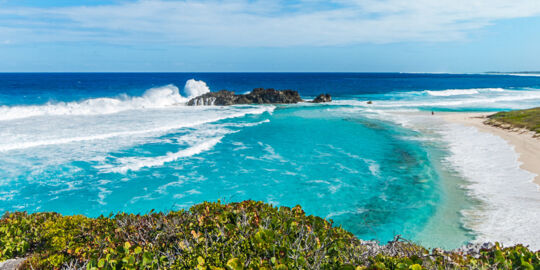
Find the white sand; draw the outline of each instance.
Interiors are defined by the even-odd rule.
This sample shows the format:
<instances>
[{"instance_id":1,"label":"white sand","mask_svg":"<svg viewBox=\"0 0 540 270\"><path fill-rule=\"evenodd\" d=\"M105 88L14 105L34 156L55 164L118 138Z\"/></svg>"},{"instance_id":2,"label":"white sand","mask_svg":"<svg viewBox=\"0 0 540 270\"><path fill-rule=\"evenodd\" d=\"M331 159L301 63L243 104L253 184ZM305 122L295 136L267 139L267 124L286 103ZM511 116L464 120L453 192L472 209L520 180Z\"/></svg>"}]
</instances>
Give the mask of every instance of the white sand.
<instances>
[{"instance_id":1,"label":"white sand","mask_svg":"<svg viewBox=\"0 0 540 270\"><path fill-rule=\"evenodd\" d=\"M456 123L477 128L480 132L486 132L500 137L505 140L514 147L515 151L519 154L519 161L522 163L521 168L537 175L534 181L536 184L540 185L540 138L533 138L534 132L523 130L509 130L491 126L483 123L491 113L438 113L438 115L448 122Z\"/></svg>"}]
</instances>

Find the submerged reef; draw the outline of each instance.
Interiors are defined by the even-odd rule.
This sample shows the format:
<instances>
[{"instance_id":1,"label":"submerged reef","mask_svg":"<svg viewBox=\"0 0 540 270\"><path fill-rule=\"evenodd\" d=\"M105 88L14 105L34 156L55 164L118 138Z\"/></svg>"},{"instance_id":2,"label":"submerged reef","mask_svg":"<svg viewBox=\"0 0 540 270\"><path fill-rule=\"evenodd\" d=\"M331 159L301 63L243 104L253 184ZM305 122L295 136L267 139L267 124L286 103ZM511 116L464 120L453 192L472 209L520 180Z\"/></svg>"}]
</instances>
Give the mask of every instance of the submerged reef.
<instances>
[{"instance_id":1,"label":"submerged reef","mask_svg":"<svg viewBox=\"0 0 540 270\"><path fill-rule=\"evenodd\" d=\"M235 92L226 90L221 90L217 92L209 92L191 99L188 101L187 105L192 106L203 106L216 105L221 106L243 104L291 104L301 102L303 101L298 92L293 90L279 90L271 89L257 88L250 92L251 93L237 95ZM330 102L331 98L329 94L321 94L312 101L316 103L323 102Z\"/></svg>"},{"instance_id":2,"label":"submerged reef","mask_svg":"<svg viewBox=\"0 0 540 270\"><path fill-rule=\"evenodd\" d=\"M453 251L446 251L438 249L429 250L398 237L384 245L374 241L363 241L340 227L333 226L332 221L305 214L301 207L274 207L263 202L246 201L238 203L223 204L207 202L193 206L187 211L183 210L166 213L150 213L143 215L121 213L105 217L89 218L81 215L65 216L55 213L39 213L29 214L25 212L6 213L0 221L0 261L16 258L23 258L20 269L255 269L504 269L538 269L540 265L540 252L534 252L520 245L504 248L497 244L472 245Z\"/></svg>"}]
</instances>

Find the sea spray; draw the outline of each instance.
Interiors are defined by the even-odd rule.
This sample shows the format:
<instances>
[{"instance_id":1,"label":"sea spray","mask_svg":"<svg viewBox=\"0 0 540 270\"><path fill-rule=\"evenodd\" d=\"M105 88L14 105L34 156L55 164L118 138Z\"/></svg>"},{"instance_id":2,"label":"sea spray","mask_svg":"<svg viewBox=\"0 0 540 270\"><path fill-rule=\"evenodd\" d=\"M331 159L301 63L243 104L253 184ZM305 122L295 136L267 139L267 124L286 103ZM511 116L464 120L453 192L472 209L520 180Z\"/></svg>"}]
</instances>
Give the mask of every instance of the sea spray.
<instances>
[{"instance_id":1,"label":"sea spray","mask_svg":"<svg viewBox=\"0 0 540 270\"><path fill-rule=\"evenodd\" d=\"M210 92L210 90L205 81L198 81L194 79L187 80L184 88L184 92L188 98L191 98L199 96L206 93Z\"/></svg>"},{"instance_id":2,"label":"sea spray","mask_svg":"<svg viewBox=\"0 0 540 270\"><path fill-rule=\"evenodd\" d=\"M116 98L94 98L81 101L49 103L41 105L21 106L0 106L0 121L5 121L31 117L44 116L79 115L93 115L112 114L130 110L155 109L181 105L188 101L189 99L180 95L179 90L175 85L168 85L149 89L141 96L128 96L124 94L120 95Z\"/></svg>"}]
</instances>

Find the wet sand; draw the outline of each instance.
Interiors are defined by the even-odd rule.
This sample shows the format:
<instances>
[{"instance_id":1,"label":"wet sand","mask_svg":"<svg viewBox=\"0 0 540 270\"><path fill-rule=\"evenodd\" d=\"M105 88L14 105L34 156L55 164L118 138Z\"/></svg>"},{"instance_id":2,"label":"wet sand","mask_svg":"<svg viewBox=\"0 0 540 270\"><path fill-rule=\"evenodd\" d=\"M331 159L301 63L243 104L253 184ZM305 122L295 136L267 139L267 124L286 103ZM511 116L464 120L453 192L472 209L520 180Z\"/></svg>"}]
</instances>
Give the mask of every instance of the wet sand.
<instances>
[{"instance_id":1,"label":"wet sand","mask_svg":"<svg viewBox=\"0 0 540 270\"><path fill-rule=\"evenodd\" d=\"M500 137L505 140L514 147L514 149L519 155L519 161L523 164L519 167L532 173L536 174L534 181L537 185L540 185L540 138L533 138L534 132L521 129L516 129L510 130L496 127L489 125L483 123L491 113L463 113L437 113L438 116L449 122L475 127L482 132L487 132Z\"/></svg>"}]
</instances>

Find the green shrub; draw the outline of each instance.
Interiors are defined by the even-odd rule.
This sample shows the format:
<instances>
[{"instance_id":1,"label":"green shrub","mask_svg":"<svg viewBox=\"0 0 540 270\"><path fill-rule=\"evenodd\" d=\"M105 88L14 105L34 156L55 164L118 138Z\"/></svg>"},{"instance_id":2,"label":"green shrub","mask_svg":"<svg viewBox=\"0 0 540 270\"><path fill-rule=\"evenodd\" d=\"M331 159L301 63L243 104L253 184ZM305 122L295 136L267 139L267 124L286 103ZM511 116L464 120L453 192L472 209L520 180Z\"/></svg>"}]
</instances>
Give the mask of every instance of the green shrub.
<instances>
[{"instance_id":1,"label":"green shrub","mask_svg":"<svg viewBox=\"0 0 540 270\"><path fill-rule=\"evenodd\" d=\"M481 251L476 257L450 252L430 251L398 238L383 246L360 240L340 227L334 227L331 222L315 216L307 216L299 206L292 208L283 207L277 208L261 202L246 201L239 203L224 204L207 202L194 206L188 211L139 215L120 213L115 216L92 218L81 216L64 216L54 213L42 213L28 214L24 212L6 213L0 221L0 259L27 257L22 267L28 269L227 269L377 269L473 268L540 269L540 254L532 252L525 247L502 248L497 245L491 249Z\"/></svg>"},{"instance_id":2,"label":"green shrub","mask_svg":"<svg viewBox=\"0 0 540 270\"><path fill-rule=\"evenodd\" d=\"M540 106L539 108L535 108L523 110L517 110L505 112L501 112L491 115L486 122L488 124L505 128L523 128L528 129L535 132L540 135Z\"/></svg>"}]
</instances>

